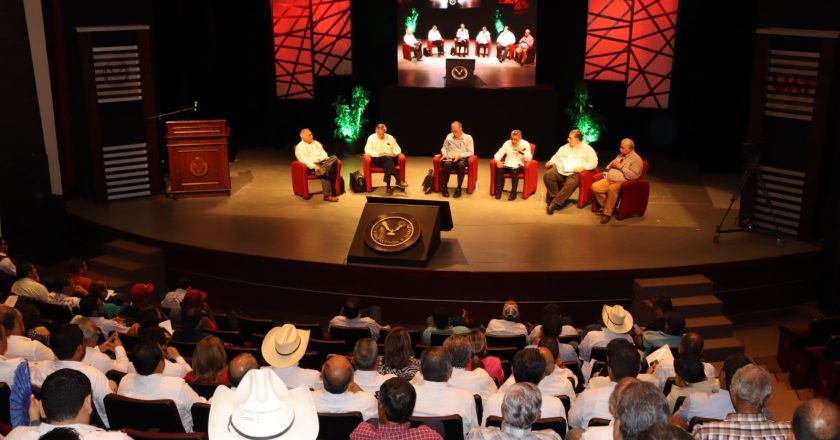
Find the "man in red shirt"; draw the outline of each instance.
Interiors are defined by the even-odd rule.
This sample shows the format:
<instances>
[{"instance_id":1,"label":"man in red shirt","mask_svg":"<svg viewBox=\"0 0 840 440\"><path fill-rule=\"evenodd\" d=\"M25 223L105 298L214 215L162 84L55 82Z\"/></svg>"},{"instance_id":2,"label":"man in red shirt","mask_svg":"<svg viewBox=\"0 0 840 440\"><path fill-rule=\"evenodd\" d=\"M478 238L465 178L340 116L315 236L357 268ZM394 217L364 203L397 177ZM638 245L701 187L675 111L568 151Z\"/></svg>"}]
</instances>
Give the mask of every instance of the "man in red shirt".
<instances>
[{"instance_id":1,"label":"man in red shirt","mask_svg":"<svg viewBox=\"0 0 840 440\"><path fill-rule=\"evenodd\" d=\"M350 435L350 440L384 440L388 439L399 440L442 440L441 436L434 430L426 426L411 429L409 419L413 412L416 400L416 393L412 385L403 379L399 378L391 378L383 383L380 388L378 406L379 421L378 426L363 421Z\"/></svg>"}]
</instances>

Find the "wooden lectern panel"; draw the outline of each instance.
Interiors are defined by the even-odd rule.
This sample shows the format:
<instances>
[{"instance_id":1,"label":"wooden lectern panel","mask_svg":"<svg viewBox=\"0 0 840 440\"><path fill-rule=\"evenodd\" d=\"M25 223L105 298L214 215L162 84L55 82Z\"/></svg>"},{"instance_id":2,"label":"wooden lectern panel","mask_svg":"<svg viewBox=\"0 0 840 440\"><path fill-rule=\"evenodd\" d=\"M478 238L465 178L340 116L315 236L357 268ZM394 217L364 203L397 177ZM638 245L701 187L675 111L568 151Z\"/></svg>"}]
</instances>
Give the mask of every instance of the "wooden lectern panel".
<instances>
[{"instance_id":1,"label":"wooden lectern panel","mask_svg":"<svg viewBox=\"0 0 840 440\"><path fill-rule=\"evenodd\" d=\"M228 142L229 130L225 120L201 120L197 121L168 121L166 137L170 171L170 193L177 197L187 197L225 195L230 195L230 180L228 162Z\"/></svg>"}]
</instances>

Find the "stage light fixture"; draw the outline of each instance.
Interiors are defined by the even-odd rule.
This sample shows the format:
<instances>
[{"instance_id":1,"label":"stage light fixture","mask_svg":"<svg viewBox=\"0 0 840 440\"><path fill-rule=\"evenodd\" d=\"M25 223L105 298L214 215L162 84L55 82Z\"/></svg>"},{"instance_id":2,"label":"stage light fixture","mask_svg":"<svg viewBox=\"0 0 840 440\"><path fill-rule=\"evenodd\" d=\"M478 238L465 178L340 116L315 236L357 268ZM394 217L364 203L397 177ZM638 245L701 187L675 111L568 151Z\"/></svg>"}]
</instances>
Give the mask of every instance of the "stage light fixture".
<instances>
[{"instance_id":1,"label":"stage light fixture","mask_svg":"<svg viewBox=\"0 0 840 440\"><path fill-rule=\"evenodd\" d=\"M416 24L419 17L419 13L416 8L411 8L409 15L405 18L405 27L410 30L413 34L416 29Z\"/></svg>"}]
</instances>

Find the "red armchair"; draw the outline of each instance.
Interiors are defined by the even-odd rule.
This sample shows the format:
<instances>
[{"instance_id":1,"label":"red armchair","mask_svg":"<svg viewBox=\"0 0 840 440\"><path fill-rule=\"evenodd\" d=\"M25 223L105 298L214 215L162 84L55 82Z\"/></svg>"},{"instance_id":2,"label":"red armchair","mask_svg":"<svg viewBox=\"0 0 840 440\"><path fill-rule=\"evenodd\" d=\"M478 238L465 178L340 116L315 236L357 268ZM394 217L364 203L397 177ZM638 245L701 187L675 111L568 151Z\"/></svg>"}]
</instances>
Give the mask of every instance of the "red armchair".
<instances>
[{"instance_id":1,"label":"red armchair","mask_svg":"<svg viewBox=\"0 0 840 440\"><path fill-rule=\"evenodd\" d=\"M404 59L408 60L412 60L412 47L406 43L402 43L402 55Z\"/></svg>"},{"instance_id":2,"label":"red armchair","mask_svg":"<svg viewBox=\"0 0 840 440\"><path fill-rule=\"evenodd\" d=\"M643 216L646 210L649 198L649 182L645 179L649 166L648 161L643 161L643 167L642 172L638 179L623 182L617 203L616 217L619 221L632 216ZM600 209L600 204L593 198L592 211L594 212ZM591 193L591 182L589 186Z\"/></svg>"},{"instance_id":3,"label":"red armchair","mask_svg":"<svg viewBox=\"0 0 840 440\"><path fill-rule=\"evenodd\" d=\"M468 157L467 166L465 171L467 178L467 193L471 194L475 191L478 174L478 157L474 154ZM441 182L440 175L442 171L441 163L442 155L438 154L433 157L434 183L434 192L441 192ZM457 169L453 168L449 174L457 174Z\"/></svg>"},{"instance_id":4,"label":"red armchair","mask_svg":"<svg viewBox=\"0 0 840 440\"><path fill-rule=\"evenodd\" d=\"M363 157L363 171L366 183L366 192L373 192L372 178L371 177L372 173L384 173L384 169L382 167L378 167L372 164L372 157L366 154ZM406 168L405 165L406 157L402 153L397 156L397 169L399 172L401 181L406 182L405 173Z\"/></svg>"},{"instance_id":5,"label":"red armchair","mask_svg":"<svg viewBox=\"0 0 840 440\"><path fill-rule=\"evenodd\" d=\"M524 171L518 175L523 182L522 191L522 195L523 199L527 199L531 195L536 192L538 173L538 162L533 159L524 163ZM495 195L496 190L495 185L495 177L496 163L495 159L490 159L490 183L489 187L491 196ZM532 155L534 155L536 144L530 143ZM510 178L510 173L505 171L505 178Z\"/></svg>"},{"instance_id":6,"label":"red armchair","mask_svg":"<svg viewBox=\"0 0 840 440\"><path fill-rule=\"evenodd\" d=\"M302 162L296 160L292 162L292 183L294 193L308 200L311 196L308 185L309 180L317 179L317 176ZM333 194L337 196L341 194L340 182L341 164L341 160L336 160L335 171L333 178Z\"/></svg>"},{"instance_id":7,"label":"red armchair","mask_svg":"<svg viewBox=\"0 0 840 440\"><path fill-rule=\"evenodd\" d=\"M593 170L586 170L580 173L579 174L580 181L579 182L577 205L579 209L585 207L587 203L595 201L591 188L593 183L603 178L603 173L595 169ZM546 193L545 202L549 203L548 193Z\"/></svg>"},{"instance_id":8,"label":"red armchair","mask_svg":"<svg viewBox=\"0 0 840 440\"><path fill-rule=\"evenodd\" d=\"M487 57L490 57L493 50L492 50L495 45L495 44L492 40L489 44L488 42L487 51ZM477 58L479 55L479 43L476 39L474 42L474 53Z\"/></svg>"}]
</instances>

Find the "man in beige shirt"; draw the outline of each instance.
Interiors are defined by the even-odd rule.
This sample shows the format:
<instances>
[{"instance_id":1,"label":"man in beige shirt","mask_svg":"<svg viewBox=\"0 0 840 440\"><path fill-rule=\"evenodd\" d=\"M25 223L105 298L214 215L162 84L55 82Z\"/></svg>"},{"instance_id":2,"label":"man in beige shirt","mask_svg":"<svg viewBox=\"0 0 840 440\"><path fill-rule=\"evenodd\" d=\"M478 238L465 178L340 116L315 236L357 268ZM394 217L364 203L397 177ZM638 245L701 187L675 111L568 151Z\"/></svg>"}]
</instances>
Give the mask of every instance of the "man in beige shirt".
<instances>
[{"instance_id":1,"label":"man in beige shirt","mask_svg":"<svg viewBox=\"0 0 840 440\"><path fill-rule=\"evenodd\" d=\"M581 131L577 129L569 131L568 143L560 147L558 151L546 164L546 170L543 178L547 191L548 199L547 212L550 216L556 210L564 207L569 197L580 185L580 172L596 169L598 162L597 153L583 139Z\"/></svg>"},{"instance_id":2,"label":"man in beige shirt","mask_svg":"<svg viewBox=\"0 0 840 440\"><path fill-rule=\"evenodd\" d=\"M600 223L604 224L609 222L613 211L617 202L622 183L626 181L638 179L641 175L643 168L643 160L635 151L635 145L632 139L628 138L623 138L620 144L620 154L608 165L603 179L592 184L592 191L602 208L600 212L601 218Z\"/></svg>"}]
</instances>

